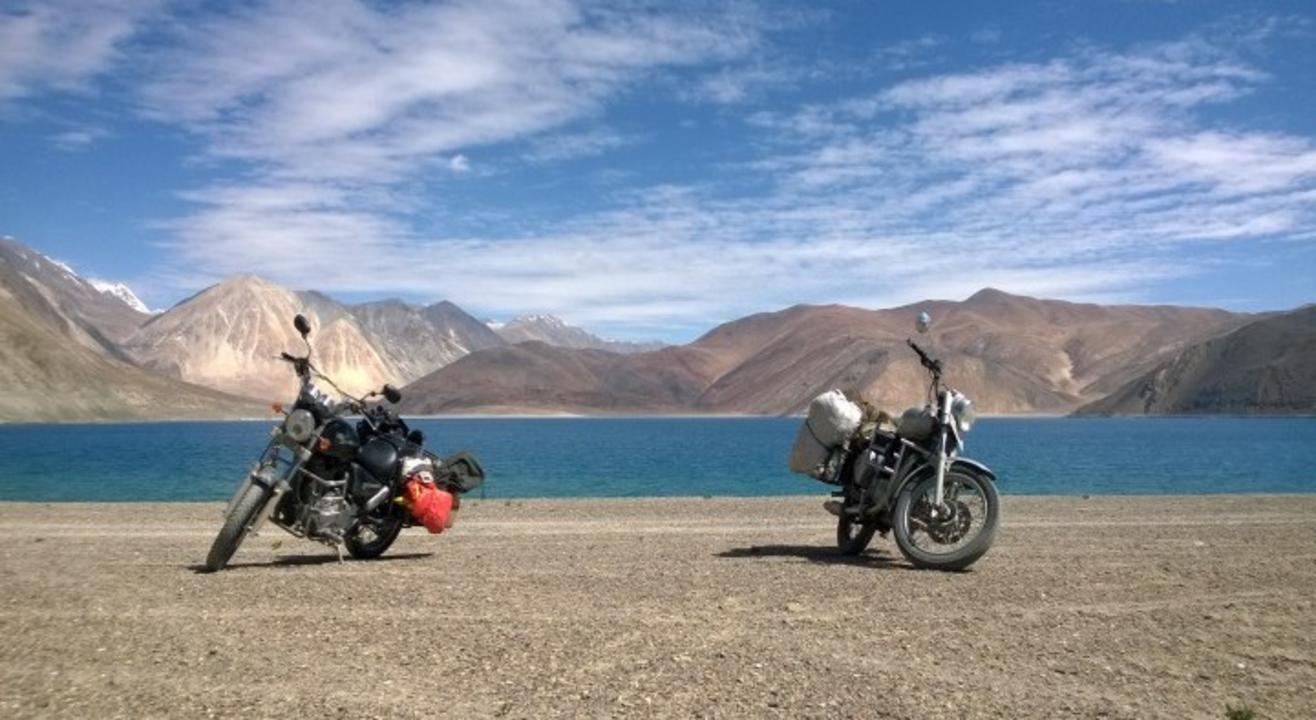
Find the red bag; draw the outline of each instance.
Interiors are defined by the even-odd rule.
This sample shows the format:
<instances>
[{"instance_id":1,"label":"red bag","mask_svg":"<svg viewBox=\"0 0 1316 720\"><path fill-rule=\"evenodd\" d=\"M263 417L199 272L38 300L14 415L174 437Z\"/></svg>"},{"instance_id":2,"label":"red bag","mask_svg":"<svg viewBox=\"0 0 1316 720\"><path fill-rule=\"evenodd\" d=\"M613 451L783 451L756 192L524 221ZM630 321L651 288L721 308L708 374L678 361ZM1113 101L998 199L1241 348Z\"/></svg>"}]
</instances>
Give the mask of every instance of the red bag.
<instances>
[{"instance_id":1,"label":"red bag","mask_svg":"<svg viewBox=\"0 0 1316 720\"><path fill-rule=\"evenodd\" d=\"M404 486L407 507L415 520L426 527L430 533L437 534L452 525L453 495L413 476Z\"/></svg>"}]
</instances>

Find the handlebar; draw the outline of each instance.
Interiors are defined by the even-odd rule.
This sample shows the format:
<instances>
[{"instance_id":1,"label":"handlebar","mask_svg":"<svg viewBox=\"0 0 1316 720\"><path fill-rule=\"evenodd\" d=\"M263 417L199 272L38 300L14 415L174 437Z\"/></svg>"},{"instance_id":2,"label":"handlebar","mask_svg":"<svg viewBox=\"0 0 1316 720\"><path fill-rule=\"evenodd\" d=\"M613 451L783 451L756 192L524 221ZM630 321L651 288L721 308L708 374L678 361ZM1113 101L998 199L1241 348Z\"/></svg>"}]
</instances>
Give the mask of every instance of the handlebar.
<instances>
[{"instance_id":1,"label":"handlebar","mask_svg":"<svg viewBox=\"0 0 1316 720\"><path fill-rule=\"evenodd\" d=\"M917 353L924 367L939 377L942 372L942 366L940 360L934 359L925 351L912 340L907 340L907 344Z\"/></svg>"}]
</instances>

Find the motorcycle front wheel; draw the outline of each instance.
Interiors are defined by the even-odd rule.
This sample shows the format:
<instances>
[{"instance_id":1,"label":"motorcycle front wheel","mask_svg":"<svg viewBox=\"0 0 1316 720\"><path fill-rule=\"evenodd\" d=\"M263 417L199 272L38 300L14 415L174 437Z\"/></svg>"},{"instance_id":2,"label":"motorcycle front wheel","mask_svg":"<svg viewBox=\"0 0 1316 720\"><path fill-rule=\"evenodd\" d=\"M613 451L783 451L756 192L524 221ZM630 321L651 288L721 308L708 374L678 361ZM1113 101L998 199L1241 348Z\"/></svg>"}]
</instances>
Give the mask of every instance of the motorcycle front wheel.
<instances>
[{"instance_id":1,"label":"motorcycle front wheel","mask_svg":"<svg viewBox=\"0 0 1316 720\"><path fill-rule=\"evenodd\" d=\"M893 520L895 540L903 555L916 567L949 571L965 569L983 556L992 544L999 520L999 497L992 481L975 473L954 469L946 472L943 507L938 510L935 506L935 477L931 476L905 486L898 497Z\"/></svg>"},{"instance_id":2,"label":"motorcycle front wheel","mask_svg":"<svg viewBox=\"0 0 1316 720\"><path fill-rule=\"evenodd\" d=\"M267 488L253 483L248 487L234 504L212 546L206 559L205 568L208 572L215 572L225 567L244 539L250 528L268 502L271 493Z\"/></svg>"}]
</instances>

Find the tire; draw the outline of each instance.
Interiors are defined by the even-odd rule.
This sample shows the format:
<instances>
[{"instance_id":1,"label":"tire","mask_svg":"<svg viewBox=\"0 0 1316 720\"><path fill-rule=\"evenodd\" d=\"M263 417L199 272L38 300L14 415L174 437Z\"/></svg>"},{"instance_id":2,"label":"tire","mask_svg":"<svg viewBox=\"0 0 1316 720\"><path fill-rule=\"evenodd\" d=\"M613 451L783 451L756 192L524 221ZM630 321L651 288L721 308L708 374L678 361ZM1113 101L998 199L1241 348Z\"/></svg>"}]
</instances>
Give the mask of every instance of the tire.
<instances>
[{"instance_id":1,"label":"tire","mask_svg":"<svg viewBox=\"0 0 1316 720\"><path fill-rule=\"evenodd\" d=\"M963 570L981 558L991 546L999 523L999 498L993 482L986 477L959 469L949 469L946 475L947 485L953 481L971 485L979 491L986 506L986 516L981 530L964 546L947 553L928 553L914 543L909 514L915 509L915 503L935 486L935 476L931 475L921 480L907 484L901 491L895 508L893 528L895 539L902 553L910 563L919 568L947 571Z\"/></svg>"},{"instance_id":2,"label":"tire","mask_svg":"<svg viewBox=\"0 0 1316 720\"><path fill-rule=\"evenodd\" d=\"M402 516L395 515L378 522L383 528L374 541L364 542L359 539L357 532L353 531L345 541L345 545L350 555L356 559L375 559L384 553L394 542L400 533L404 523Z\"/></svg>"},{"instance_id":3,"label":"tire","mask_svg":"<svg viewBox=\"0 0 1316 720\"><path fill-rule=\"evenodd\" d=\"M271 494L268 489L260 485L252 484L233 506L211 547L205 565L206 572L215 572L225 567L244 539L252 524L267 503Z\"/></svg>"},{"instance_id":4,"label":"tire","mask_svg":"<svg viewBox=\"0 0 1316 720\"><path fill-rule=\"evenodd\" d=\"M858 556L866 550L878 529L875 523L861 523L856 518L843 514L838 518L837 535L837 547L844 556Z\"/></svg>"}]
</instances>

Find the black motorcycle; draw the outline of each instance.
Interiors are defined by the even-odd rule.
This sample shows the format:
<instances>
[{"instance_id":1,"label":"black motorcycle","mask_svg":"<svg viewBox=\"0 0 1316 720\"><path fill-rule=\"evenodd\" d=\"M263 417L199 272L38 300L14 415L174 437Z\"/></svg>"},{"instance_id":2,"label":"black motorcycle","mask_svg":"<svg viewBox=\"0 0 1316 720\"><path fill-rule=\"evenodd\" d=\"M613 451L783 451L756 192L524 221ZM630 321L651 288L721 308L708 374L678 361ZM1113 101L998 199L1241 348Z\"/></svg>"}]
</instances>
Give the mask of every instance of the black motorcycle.
<instances>
[{"instance_id":1,"label":"black motorcycle","mask_svg":"<svg viewBox=\"0 0 1316 720\"><path fill-rule=\"evenodd\" d=\"M383 404L369 402L381 398L396 405L402 394L390 384L359 399L344 392L311 364L310 325L301 314L293 322L307 347L305 357L282 353L280 359L290 364L302 384L292 409L274 406L285 418L273 430L268 445L224 510L224 523L207 556L205 569L212 572L224 568L247 535L256 531L267 518L296 537L316 540L359 559L377 558L391 546L403 528L419 522L408 509L404 484L422 481L457 498L482 484L485 472L467 452L441 459L423 447L424 437ZM315 380L323 382L342 396L337 401L316 387Z\"/></svg>"},{"instance_id":2,"label":"black motorcycle","mask_svg":"<svg viewBox=\"0 0 1316 720\"><path fill-rule=\"evenodd\" d=\"M864 551L876 533L892 531L903 555L916 567L955 571L968 567L986 553L994 539L1000 513L995 474L981 463L962 456L964 437L977 419L972 403L965 395L942 383L943 364L911 339L908 343L930 376L928 405L905 411L896 423L894 434L877 428L869 435L855 438L834 453L822 480L841 486L825 507L838 516L837 543L843 553L856 556ZM926 332L932 320L923 312L916 326L920 333Z\"/></svg>"}]
</instances>

